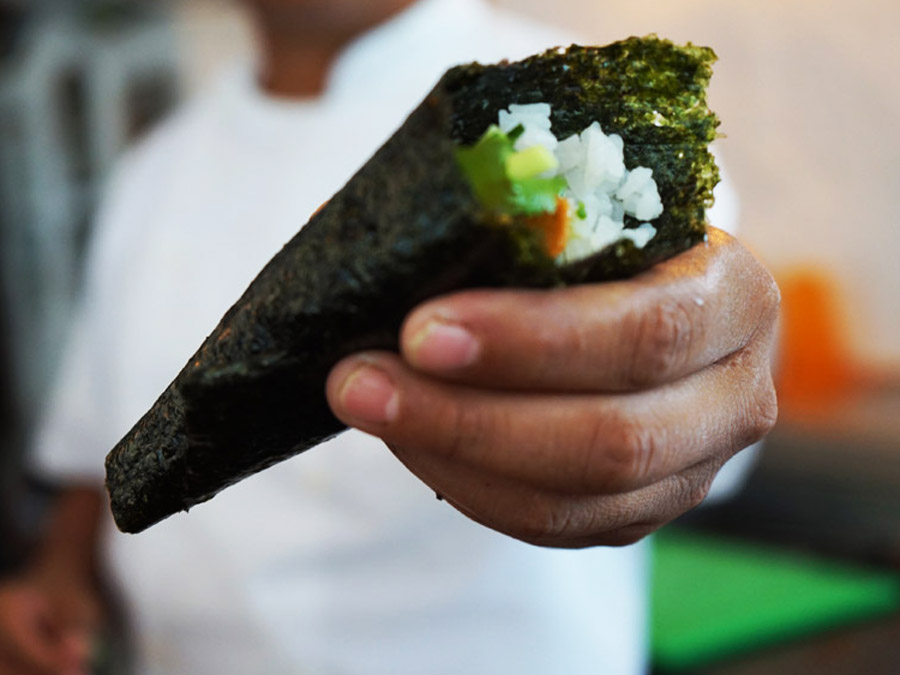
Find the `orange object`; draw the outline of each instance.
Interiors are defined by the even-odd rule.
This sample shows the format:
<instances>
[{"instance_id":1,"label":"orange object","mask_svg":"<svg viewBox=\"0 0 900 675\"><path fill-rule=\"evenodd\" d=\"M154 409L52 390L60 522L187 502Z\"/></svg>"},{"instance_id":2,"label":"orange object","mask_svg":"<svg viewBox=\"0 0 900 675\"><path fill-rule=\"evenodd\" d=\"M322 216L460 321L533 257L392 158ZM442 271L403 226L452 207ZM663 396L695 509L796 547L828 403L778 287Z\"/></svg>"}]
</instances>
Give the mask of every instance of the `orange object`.
<instances>
[{"instance_id":1,"label":"orange object","mask_svg":"<svg viewBox=\"0 0 900 675\"><path fill-rule=\"evenodd\" d=\"M777 377L780 405L785 412L811 412L827 408L845 398L856 390L861 382L861 377L850 349L844 327L845 318L839 304L837 291L827 274L820 270L810 269L795 272L782 278L779 283L782 294L781 342Z\"/></svg>"},{"instance_id":2,"label":"orange object","mask_svg":"<svg viewBox=\"0 0 900 675\"><path fill-rule=\"evenodd\" d=\"M549 256L554 258L564 251L568 238L568 219L569 203L564 197L557 197L557 207L554 212L541 214L528 218L528 225L544 232L545 238L545 248Z\"/></svg>"}]
</instances>

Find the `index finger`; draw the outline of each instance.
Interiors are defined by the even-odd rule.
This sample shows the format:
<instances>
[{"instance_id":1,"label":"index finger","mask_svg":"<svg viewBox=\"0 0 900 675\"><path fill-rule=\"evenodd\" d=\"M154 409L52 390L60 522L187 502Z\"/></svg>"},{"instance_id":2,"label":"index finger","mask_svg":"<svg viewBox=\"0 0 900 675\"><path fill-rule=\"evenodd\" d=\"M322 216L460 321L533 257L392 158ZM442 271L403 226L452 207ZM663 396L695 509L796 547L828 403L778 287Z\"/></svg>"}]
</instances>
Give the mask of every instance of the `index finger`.
<instances>
[{"instance_id":1,"label":"index finger","mask_svg":"<svg viewBox=\"0 0 900 675\"><path fill-rule=\"evenodd\" d=\"M778 290L769 274L747 249L726 233L711 228L708 240L632 279L549 290L476 290L446 296L424 304L409 314L400 338L404 358L418 370L450 380L494 388L547 391L624 391L641 389L673 381L713 363L743 348L761 327L771 325L777 313Z\"/></svg>"}]
</instances>

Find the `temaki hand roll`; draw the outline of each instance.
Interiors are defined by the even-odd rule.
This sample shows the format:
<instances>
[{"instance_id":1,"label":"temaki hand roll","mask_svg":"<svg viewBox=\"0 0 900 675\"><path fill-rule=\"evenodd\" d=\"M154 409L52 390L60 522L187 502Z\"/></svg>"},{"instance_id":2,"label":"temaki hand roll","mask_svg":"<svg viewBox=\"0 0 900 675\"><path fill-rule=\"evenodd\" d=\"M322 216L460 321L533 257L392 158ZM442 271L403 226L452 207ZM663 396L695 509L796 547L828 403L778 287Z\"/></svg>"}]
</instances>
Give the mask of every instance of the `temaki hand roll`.
<instances>
[{"instance_id":1,"label":"temaki hand roll","mask_svg":"<svg viewBox=\"0 0 900 675\"><path fill-rule=\"evenodd\" d=\"M323 384L331 367L342 358L361 349L397 349L400 325L408 312L428 297L467 287L548 286L626 277L686 249L705 238L705 212L719 175L707 147L716 135L717 118L707 107L705 94L715 56L708 48L675 45L652 36L625 40L602 48L572 46L516 62L452 68L384 146L266 266L149 411L107 457L107 484L116 521L121 530L136 533L172 514L208 500L228 485L315 445L344 429L327 407Z\"/></svg>"}]
</instances>

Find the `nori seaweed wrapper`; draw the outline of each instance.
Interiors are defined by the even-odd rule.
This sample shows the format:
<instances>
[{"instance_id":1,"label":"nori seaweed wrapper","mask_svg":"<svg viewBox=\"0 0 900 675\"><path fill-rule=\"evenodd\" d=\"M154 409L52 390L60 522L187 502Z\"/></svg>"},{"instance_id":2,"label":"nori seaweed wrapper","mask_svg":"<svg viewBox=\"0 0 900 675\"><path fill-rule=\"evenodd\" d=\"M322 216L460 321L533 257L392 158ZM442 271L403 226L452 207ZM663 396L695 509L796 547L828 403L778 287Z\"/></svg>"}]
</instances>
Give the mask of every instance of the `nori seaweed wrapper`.
<instances>
[{"instance_id":1,"label":"nori seaweed wrapper","mask_svg":"<svg viewBox=\"0 0 900 675\"><path fill-rule=\"evenodd\" d=\"M400 324L411 309L429 297L463 288L513 286L542 287L628 277L686 249L705 238L705 211L719 176L707 146L715 138L718 120L706 105L705 94L715 56L708 47L680 46L652 36L630 39L601 48L573 46L512 63L463 65L449 70L402 126L329 203L269 262L153 406L106 458L107 487L118 528L135 533L174 513L208 500L228 485L316 445L346 428L329 410L324 393L325 376L338 360L360 349L397 349ZM626 168L652 167L665 212L653 222L658 234L641 250L625 239L589 258L559 268L546 256L539 233L515 222L502 223L479 205L457 164L456 148L473 143L510 103L550 102L554 135L561 139L580 132L596 120L607 134L616 132L624 138Z\"/></svg>"}]
</instances>

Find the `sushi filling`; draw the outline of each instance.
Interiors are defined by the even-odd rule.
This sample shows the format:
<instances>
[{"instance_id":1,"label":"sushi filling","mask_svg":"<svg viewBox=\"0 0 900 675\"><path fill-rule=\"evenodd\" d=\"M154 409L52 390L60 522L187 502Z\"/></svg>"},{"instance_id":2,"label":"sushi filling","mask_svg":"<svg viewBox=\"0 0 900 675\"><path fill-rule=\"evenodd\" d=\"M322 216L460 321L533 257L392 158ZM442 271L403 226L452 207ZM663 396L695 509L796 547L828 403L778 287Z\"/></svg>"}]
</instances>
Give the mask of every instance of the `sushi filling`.
<instances>
[{"instance_id":1,"label":"sushi filling","mask_svg":"<svg viewBox=\"0 0 900 675\"><path fill-rule=\"evenodd\" d=\"M484 206L511 217L523 218L526 224L544 232L546 252L560 264L580 260L620 241L629 240L638 248L643 248L657 233L651 222L662 214L663 206L651 168L639 166L629 170L624 166L624 140L617 134L606 135L596 121L581 132L560 141L551 130L551 107L546 102L522 105L510 105L508 110L500 110L498 125L492 125L475 145L458 149L458 161L476 195ZM638 227L625 228L626 215L638 221Z\"/></svg>"}]
</instances>

